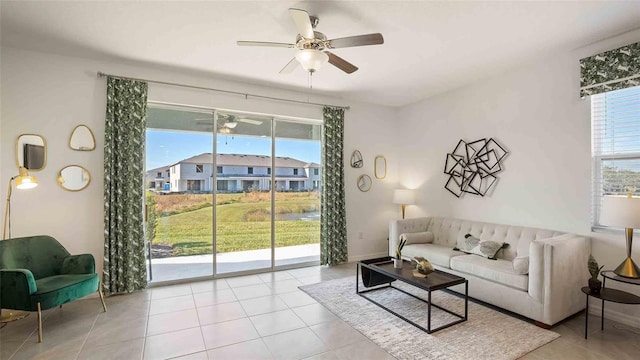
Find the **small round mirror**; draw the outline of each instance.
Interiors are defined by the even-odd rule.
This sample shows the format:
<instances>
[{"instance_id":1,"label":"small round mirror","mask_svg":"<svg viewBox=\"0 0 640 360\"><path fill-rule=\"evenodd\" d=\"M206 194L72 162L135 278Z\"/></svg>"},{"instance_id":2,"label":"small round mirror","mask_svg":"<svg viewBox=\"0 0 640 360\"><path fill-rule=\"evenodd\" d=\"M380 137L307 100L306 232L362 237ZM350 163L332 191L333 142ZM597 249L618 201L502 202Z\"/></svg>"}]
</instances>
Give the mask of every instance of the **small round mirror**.
<instances>
[{"instance_id":1,"label":"small round mirror","mask_svg":"<svg viewBox=\"0 0 640 360\"><path fill-rule=\"evenodd\" d=\"M363 192L366 192L370 190L372 185L372 180L369 175L364 174L360 175L357 181L357 185L359 190Z\"/></svg>"},{"instance_id":2,"label":"small round mirror","mask_svg":"<svg viewBox=\"0 0 640 360\"><path fill-rule=\"evenodd\" d=\"M61 187L66 190L71 191L78 191L82 190L88 186L91 179L90 174L87 169L77 165L69 165L60 170L58 177L58 182Z\"/></svg>"},{"instance_id":3,"label":"small round mirror","mask_svg":"<svg viewBox=\"0 0 640 360\"><path fill-rule=\"evenodd\" d=\"M42 136L33 134L21 134L16 141L16 161L18 168L23 167L30 171L38 171L43 169L46 164L46 142Z\"/></svg>"},{"instance_id":4,"label":"small round mirror","mask_svg":"<svg viewBox=\"0 0 640 360\"><path fill-rule=\"evenodd\" d=\"M69 147L74 150L81 151L91 151L95 149L95 139L93 134L89 127L85 125L79 125L72 131L69 142Z\"/></svg>"}]
</instances>

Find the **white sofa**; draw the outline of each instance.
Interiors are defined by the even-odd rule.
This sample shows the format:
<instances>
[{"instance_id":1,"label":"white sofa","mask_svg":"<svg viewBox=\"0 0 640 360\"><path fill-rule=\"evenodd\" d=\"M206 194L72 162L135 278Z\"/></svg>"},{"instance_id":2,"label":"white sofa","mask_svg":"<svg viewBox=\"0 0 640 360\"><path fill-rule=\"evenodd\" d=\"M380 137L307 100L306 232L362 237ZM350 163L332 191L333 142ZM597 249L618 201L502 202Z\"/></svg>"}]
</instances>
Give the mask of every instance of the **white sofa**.
<instances>
[{"instance_id":1,"label":"white sofa","mask_svg":"<svg viewBox=\"0 0 640 360\"><path fill-rule=\"evenodd\" d=\"M403 258L410 259L416 256L422 256L431 262L435 268L461 276L469 280L469 296L532 319L540 326L551 326L585 308L585 299L580 289L587 284L589 276L587 262L591 247L590 238L547 230L437 217L429 217L401 220L391 220L389 228L389 255L394 256L400 235L404 233L431 232L433 236L433 243L406 244L402 252ZM498 252L497 260L491 260L484 257L453 250L462 246L467 233L483 241L487 240L510 243L509 247ZM529 257L529 274L520 274L513 269L512 260L517 257ZM460 285L452 289L464 294L464 288Z\"/></svg>"}]
</instances>

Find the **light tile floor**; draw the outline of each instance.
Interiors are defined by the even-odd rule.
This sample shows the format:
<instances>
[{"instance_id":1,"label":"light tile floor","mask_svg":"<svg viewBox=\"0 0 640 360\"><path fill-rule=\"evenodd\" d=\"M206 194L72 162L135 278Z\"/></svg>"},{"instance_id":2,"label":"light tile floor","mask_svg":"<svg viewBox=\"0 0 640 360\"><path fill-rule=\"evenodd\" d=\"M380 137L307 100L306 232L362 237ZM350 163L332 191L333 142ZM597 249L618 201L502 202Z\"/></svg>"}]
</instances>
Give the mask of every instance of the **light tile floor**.
<instances>
[{"instance_id":1,"label":"light tile floor","mask_svg":"<svg viewBox=\"0 0 640 360\"><path fill-rule=\"evenodd\" d=\"M301 284L306 284L354 275L356 266L352 263L329 268L319 266L285 271L153 288L132 294L106 298L109 312L103 314L98 298L90 298L65 305L62 309L51 309L44 313L44 343L37 344L36 319L35 313L25 319L10 323L0 331L0 359L165 359L169 358L192 359L392 359L387 353L297 288ZM605 332L599 330L599 317L591 316L589 340L584 340L584 316L577 316L553 328L562 337L522 357L529 360L552 359L636 359L640 349L640 330L610 321L605 321Z\"/></svg>"}]
</instances>

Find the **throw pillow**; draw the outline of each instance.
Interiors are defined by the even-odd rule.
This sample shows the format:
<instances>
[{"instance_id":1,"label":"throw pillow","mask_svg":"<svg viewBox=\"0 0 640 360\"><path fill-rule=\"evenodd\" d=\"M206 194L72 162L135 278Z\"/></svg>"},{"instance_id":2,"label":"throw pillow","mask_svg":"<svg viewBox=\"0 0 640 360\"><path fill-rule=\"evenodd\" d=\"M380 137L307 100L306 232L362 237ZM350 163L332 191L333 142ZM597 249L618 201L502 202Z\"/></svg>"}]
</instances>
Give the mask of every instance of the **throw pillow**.
<instances>
[{"instance_id":1,"label":"throw pillow","mask_svg":"<svg viewBox=\"0 0 640 360\"><path fill-rule=\"evenodd\" d=\"M513 259L512 263L513 267L516 273L523 275L528 274L529 270L529 256L519 256Z\"/></svg>"},{"instance_id":2,"label":"throw pillow","mask_svg":"<svg viewBox=\"0 0 640 360\"><path fill-rule=\"evenodd\" d=\"M454 250L458 250L466 253L479 255L487 258L492 260L496 260L497 253L502 249L507 247L510 245L507 243L499 243L491 240L483 241L475 237L470 234L466 234L465 239L461 245L461 248L454 248Z\"/></svg>"},{"instance_id":3,"label":"throw pillow","mask_svg":"<svg viewBox=\"0 0 640 360\"><path fill-rule=\"evenodd\" d=\"M434 236L432 232L418 232L416 233L404 233L400 235L400 240L405 239L406 241L406 245L413 244L428 243L432 243L434 240Z\"/></svg>"}]
</instances>

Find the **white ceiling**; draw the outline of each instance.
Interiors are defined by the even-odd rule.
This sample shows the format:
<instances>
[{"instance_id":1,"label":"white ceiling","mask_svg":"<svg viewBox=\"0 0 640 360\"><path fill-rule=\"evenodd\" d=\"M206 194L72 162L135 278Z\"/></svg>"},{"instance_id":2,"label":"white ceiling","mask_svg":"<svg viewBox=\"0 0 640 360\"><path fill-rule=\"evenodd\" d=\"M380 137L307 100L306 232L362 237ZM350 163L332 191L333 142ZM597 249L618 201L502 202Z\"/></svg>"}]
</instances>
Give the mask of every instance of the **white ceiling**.
<instances>
[{"instance_id":1,"label":"white ceiling","mask_svg":"<svg viewBox=\"0 0 640 360\"><path fill-rule=\"evenodd\" d=\"M305 90L308 85L307 74L299 67L293 74L282 75L277 72L294 56L296 50L283 48L238 47L235 40L295 42L296 30L287 10L290 6L300 8L321 18L317 30L332 38L378 32L384 35L385 45L339 49L333 52L358 66L361 70L348 75L329 65L320 69L313 77L313 91L338 97L393 106L402 106L492 75L560 50L568 51L640 26L640 5L639 1L507 2L348 1L211 1L189 2L15 2L1 1L1 45L99 59L107 58L163 65L209 73L214 76L291 89Z\"/></svg>"}]
</instances>

